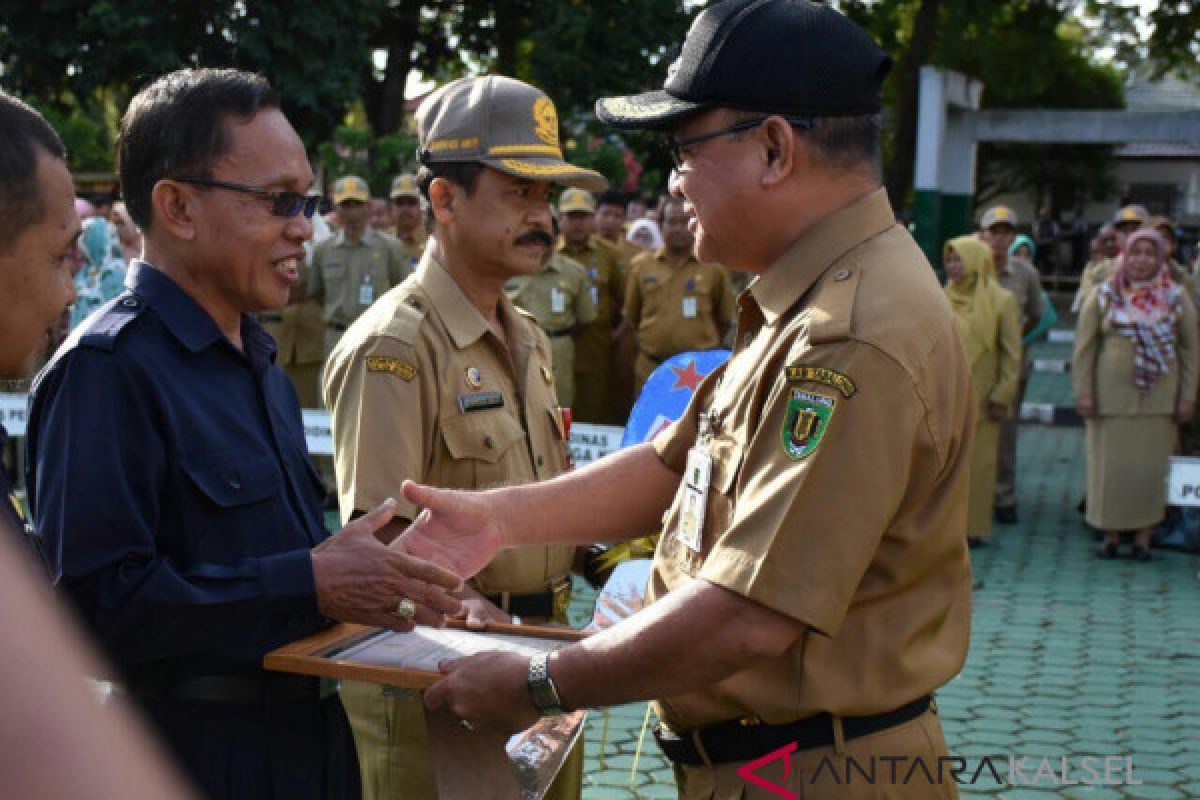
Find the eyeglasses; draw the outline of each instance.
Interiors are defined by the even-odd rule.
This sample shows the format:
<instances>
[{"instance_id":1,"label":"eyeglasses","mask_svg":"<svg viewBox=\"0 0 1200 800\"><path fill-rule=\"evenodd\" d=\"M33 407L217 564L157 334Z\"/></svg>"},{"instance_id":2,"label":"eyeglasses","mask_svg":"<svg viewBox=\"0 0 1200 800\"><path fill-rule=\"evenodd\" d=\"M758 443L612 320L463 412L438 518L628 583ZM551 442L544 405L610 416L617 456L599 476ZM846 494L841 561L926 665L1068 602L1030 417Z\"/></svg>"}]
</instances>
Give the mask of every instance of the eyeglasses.
<instances>
[{"instance_id":1,"label":"eyeglasses","mask_svg":"<svg viewBox=\"0 0 1200 800\"><path fill-rule=\"evenodd\" d=\"M700 143L721 137L746 132L763 124L769 117L766 116L740 122L724 129L679 139L671 135L666 135L666 145L676 170L680 171L683 166L684 150ZM812 117L798 117L784 117L792 127L808 130L814 126L816 120Z\"/></svg>"},{"instance_id":2,"label":"eyeglasses","mask_svg":"<svg viewBox=\"0 0 1200 800\"><path fill-rule=\"evenodd\" d=\"M208 188L217 188L257 195L268 199L271 204L270 211L275 216L290 219L301 213L307 218L311 219L317 210L321 199L319 195L283 190L274 190L230 182L192 177L177 177L172 179L182 183Z\"/></svg>"}]
</instances>

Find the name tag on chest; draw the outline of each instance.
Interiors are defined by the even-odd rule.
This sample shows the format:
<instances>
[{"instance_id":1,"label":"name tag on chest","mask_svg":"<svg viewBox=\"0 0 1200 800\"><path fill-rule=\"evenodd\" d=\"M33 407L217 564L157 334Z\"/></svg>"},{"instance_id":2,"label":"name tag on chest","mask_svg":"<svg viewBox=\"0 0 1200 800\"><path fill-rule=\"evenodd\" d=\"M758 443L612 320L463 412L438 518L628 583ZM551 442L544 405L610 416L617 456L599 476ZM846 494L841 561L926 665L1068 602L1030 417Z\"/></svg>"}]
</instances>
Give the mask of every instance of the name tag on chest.
<instances>
[{"instance_id":1,"label":"name tag on chest","mask_svg":"<svg viewBox=\"0 0 1200 800\"><path fill-rule=\"evenodd\" d=\"M458 401L460 409L463 413L499 408L503 406L503 396L501 392L485 392L481 393L459 395Z\"/></svg>"},{"instance_id":2,"label":"name tag on chest","mask_svg":"<svg viewBox=\"0 0 1200 800\"><path fill-rule=\"evenodd\" d=\"M551 288L551 309L552 313L559 314L566 312L567 301L567 297L565 292L557 288Z\"/></svg>"},{"instance_id":3,"label":"name tag on chest","mask_svg":"<svg viewBox=\"0 0 1200 800\"><path fill-rule=\"evenodd\" d=\"M701 551L708 492L711 480L712 458L703 447L694 447L689 452L684 478L682 505L677 536L682 543L697 553Z\"/></svg>"},{"instance_id":4,"label":"name tag on chest","mask_svg":"<svg viewBox=\"0 0 1200 800\"><path fill-rule=\"evenodd\" d=\"M698 309L697 298L694 296L686 296L682 298L682 316L686 319L693 319L697 317Z\"/></svg>"}]
</instances>

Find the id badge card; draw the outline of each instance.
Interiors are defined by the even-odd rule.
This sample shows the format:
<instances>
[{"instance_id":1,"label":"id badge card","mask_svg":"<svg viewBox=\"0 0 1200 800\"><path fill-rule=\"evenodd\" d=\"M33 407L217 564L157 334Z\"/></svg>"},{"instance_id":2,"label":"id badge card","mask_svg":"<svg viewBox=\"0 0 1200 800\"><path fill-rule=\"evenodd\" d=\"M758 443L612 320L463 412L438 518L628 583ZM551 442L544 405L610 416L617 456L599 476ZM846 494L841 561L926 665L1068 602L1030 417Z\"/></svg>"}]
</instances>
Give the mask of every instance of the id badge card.
<instances>
[{"instance_id":1,"label":"id badge card","mask_svg":"<svg viewBox=\"0 0 1200 800\"><path fill-rule=\"evenodd\" d=\"M359 299L359 304L363 306L369 306L373 303L374 297L373 287L369 283L365 282L360 286Z\"/></svg>"},{"instance_id":2,"label":"id badge card","mask_svg":"<svg viewBox=\"0 0 1200 800\"><path fill-rule=\"evenodd\" d=\"M566 309L566 294L562 290L555 288L551 288L551 312L557 314L565 313Z\"/></svg>"},{"instance_id":3,"label":"id badge card","mask_svg":"<svg viewBox=\"0 0 1200 800\"><path fill-rule=\"evenodd\" d=\"M598 289L595 285L590 287L590 292L593 304L598 307L599 305L599 294Z\"/></svg>"},{"instance_id":4,"label":"id badge card","mask_svg":"<svg viewBox=\"0 0 1200 800\"><path fill-rule=\"evenodd\" d=\"M684 479L681 517L677 536L680 541L697 553L701 551L708 492L711 480L712 458L705 448L693 447L689 452Z\"/></svg>"},{"instance_id":5,"label":"id badge card","mask_svg":"<svg viewBox=\"0 0 1200 800\"><path fill-rule=\"evenodd\" d=\"M696 296L685 296L682 300L682 316L687 319L693 319L697 317L698 307Z\"/></svg>"}]
</instances>

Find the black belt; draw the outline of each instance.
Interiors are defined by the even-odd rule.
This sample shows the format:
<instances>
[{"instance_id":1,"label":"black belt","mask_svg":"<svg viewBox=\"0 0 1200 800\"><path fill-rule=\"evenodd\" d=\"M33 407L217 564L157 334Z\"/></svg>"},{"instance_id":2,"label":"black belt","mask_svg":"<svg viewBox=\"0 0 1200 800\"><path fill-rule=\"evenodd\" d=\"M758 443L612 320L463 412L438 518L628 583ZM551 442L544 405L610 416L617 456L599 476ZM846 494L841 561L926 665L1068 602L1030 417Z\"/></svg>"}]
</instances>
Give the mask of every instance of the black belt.
<instances>
[{"instance_id":1,"label":"black belt","mask_svg":"<svg viewBox=\"0 0 1200 800\"><path fill-rule=\"evenodd\" d=\"M551 338L559 338L563 337L570 336L572 332L572 329L561 330L563 331L551 332L547 331L547 336Z\"/></svg>"},{"instance_id":2,"label":"black belt","mask_svg":"<svg viewBox=\"0 0 1200 800\"><path fill-rule=\"evenodd\" d=\"M667 758L676 764L692 766L738 763L756 759L794 742L800 750L832 746L835 740L832 715L820 714L793 722L779 725L761 724L745 724L740 720L717 723L680 735L660 724L655 726L654 735ZM876 715L841 718L844 740L851 740L902 724L918 717L930 708L932 695L926 695L913 702L894 710Z\"/></svg>"},{"instance_id":3,"label":"black belt","mask_svg":"<svg viewBox=\"0 0 1200 800\"><path fill-rule=\"evenodd\" d=\"M125 685L126 691L139 700L170 699L201 703L268 706L320 701L336 692L336 683L330 680L306 676L278 674L267 674L260 676L241 676L219 675L156 679L135 679Z\"/></svg>"},{"instance_id":4,"label":"black belt","mask_svg":"<svg viewBox=\"0 0 1200 800\"><path fill-rule=\"evenodd\" d=\"M507 613L519 617L536 617L553 618L556 613L556 596L564 592L570 592L570 583L567 579L542 592L525 594L505 593L485 596L488 601Z\"/></svg>"}]
</instances>

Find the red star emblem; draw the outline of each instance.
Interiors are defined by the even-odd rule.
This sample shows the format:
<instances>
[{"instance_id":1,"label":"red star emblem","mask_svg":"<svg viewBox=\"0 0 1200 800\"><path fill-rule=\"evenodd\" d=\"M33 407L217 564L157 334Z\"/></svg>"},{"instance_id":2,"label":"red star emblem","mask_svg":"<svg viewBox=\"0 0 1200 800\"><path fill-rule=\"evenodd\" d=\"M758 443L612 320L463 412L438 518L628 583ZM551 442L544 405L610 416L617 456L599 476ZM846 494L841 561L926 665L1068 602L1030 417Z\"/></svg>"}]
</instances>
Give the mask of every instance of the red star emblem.
<instances>
[{"instance_id":1,"label":"red star emblem","mask_svg":"<svg viewBox=\"0 0 1200 800\"><path fill-rule=\"evenodd\" d=\"M695 360L687 362L686 366L682 369L673 366L669 368L676 374L676 381L670 390L677 390L682 388L686 388L694 392L704 377L695 368Z\"/></svg>"}]
</instances>

